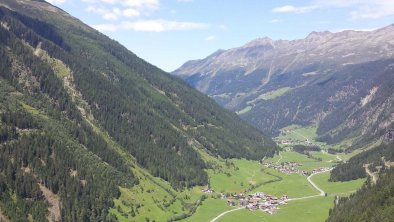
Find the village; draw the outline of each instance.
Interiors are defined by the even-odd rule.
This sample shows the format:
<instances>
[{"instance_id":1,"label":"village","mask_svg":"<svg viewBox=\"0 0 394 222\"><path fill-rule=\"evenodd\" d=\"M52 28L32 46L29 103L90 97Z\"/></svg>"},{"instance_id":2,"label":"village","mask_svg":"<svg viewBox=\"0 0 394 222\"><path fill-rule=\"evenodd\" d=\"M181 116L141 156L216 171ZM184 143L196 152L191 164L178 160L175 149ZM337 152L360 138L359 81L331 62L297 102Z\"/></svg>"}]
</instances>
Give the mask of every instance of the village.
<instances>
[{"instance_id":1,"label":"village","mask_svg":"<svg viewBox=\"0 0 394 222\"><path fill-rule=\"evenodd\" d=\"M313 169L312 171L300 170L297 168L300 166L302 166L302 164L294 162L283 162L279 164L276 164L272 162L266 162L262 164L264 165L263 166L274 169L282 173L289 174L299 174L305 176L309 176L309 175L321 172L325 172L329 170L329 168L325 167L321 167L317 169Z\"/></svg>"},{"instance_id":2,"label":"village","mask_svg":"<svg viewBox=\"0 0 394 222\"><path fill-rule=\"evenodd\" d=\"M276 213L279 208L280 205L287 204L288 199L288 195L284 195L280 198L275 197L261 192L257 192L254 194L246 195L242 194L242 193L237 195L237 194L231 196L227 198L227 203L232 206L236 206L237 201L238 202L240 207L244 207L247 209L252 210L250 211L260 210L269 214L273 214Z\"/></svg>"},{"instance_id":3,"label":"village","mask_svg":"<svg viewBox=\"0 0 394 222\"><path fill-rule=\"evenodd\" d=\"M288 199L289 200L287 195L284 195L280 198L260 192L255 192L257 193L246 195L244 193L234 194L230 194L224 195L226 194L221 193L221 199L226 199L228 205L233 206L245 207L247 209L252 210L250 211L260 210L269 214L273 214L276 213L280 205L287 204ZM202 192L211 194L215 192L214 189L206 188L201 190Z\"/></svg>"},{"instance_id":4,"label":"village","mask_svg":"<svg viewBox=\"0 0 394 222\"><path fill-rule=\"evenodd\" d=\"M282 145L307 145L305 146L317 145L315 144L308 139L302 140L285 139L282 139L274 138L274 140L277 144Z\"/></svg>"},{"instance_id":5,"label":"village","mask_svg":"<svg viewBox=\"0 0 394 222\"><path fill-rule=\"evenodd\" d=\"M260 210L269 214L275 214L281 205L287 204L289 200L288 196L284 194L280 198L261 192L255 192L257 193L247 195L243 193L235 194L226 194L220 193L221 199L226 199L228 205L233 206L245 207L247 209L252 210L250 211ZM300 174L304 176L308 176L319 173L324 172L331 170L331 168L323 167L318 168L311 171L301 170L298 169L299 166L302 166L302 164L294 162L283 162L279 164L276 164L272 162L263 163L263 166L274 169L282 173L290 174L294 173L296 174ZM201 190L204 193L210 194L215 193L214 189L206 188Z\"/></svg>"},{"instance_id":6,"label":"village","mask_svg":"<svg viewBox=\"0 0 394 222\"><path fill-rule=\"evenodd\" d=\"M283 162L279 164L276 164L272 162L266 162L262 165L268 168L272 168L282 173L288 174L292 174L292 173L296 174L300 174L306 176L310 175L311 174L307 171L298 169L299 166L302 166L302 164L294 162Z\"/></svg>"},{"instance_id":7,"label":"village","mask_svg":"<svg viewBox=\"0 0 394 222\"><path fill-rule=\"evenodd\" d=\"M285 205L290 200L286 194L283 194L280 198L261 192L257 192L253 194L246 194L242 193L236 194L226 194L220 193L220 199L227 199L227 204L231 206L237 206L243 209L243 207L252 211L260 210L271 215L276 213L278 210L280 205ZM268 161L260 163L265 167L277 170L278 172L286 174L298 174L309 177L310 176L319 173L326 172L332 169L327 167L322 167L308 171L309 170L300 170L299 167L304 166L300 163L294 162L287 162L275 163L271 161ZM210 194L214 194L216 192L209 187L201 190L204 193Z\"/></svg>"}]
</instances>

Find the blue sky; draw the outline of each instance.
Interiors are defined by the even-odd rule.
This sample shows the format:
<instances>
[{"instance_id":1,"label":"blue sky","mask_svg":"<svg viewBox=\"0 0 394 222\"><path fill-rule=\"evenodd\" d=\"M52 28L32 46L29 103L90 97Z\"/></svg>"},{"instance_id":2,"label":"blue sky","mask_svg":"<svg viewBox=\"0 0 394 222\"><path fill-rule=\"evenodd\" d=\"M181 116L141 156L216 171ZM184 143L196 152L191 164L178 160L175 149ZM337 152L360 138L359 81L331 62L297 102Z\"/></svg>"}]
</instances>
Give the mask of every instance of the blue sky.
<instances>
[{"instance_id":1,"label":"blue sky","mask_svg":"<svg viewBox=\"0 0 394 222\"><path fill-rule=\"evenodd\" d=\"M142 58L166 71L172 71L188 60L204 58L218 49L227 49L239 46L259 37L269 37L273 39L294 39L303 38L313 31L323 31L328 30L334 32L348 29L365 30L370 30L378 28L394 23L394 0L305 0L293 1L277 0L273 1L259 0L48 0L81 20L119 42Z\"/></svg>"}]
</instances>

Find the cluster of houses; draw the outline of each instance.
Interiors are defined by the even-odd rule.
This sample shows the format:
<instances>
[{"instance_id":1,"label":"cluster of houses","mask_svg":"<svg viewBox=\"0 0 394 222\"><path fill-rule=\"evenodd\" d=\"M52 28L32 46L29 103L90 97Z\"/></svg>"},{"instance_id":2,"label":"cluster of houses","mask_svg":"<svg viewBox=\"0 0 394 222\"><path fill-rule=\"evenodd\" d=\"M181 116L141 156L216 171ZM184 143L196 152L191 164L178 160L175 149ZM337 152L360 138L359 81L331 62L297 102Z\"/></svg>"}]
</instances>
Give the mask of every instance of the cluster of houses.
<instances>
[{"instance_id":1,"label":"cluster of houses","mask_svg":"<svg viewBox=\"0 0 394 222\"><path fill-rule=\"evenodd\" d=\"M274 139L275 142L279 144L286 145L308 145L306 146L314 145L309 139L301 140L284 139Z\"/></svg>"},{"instance_id":2,"label":"cluster of houses","mask_svg":"<svg viewBox=\"0 0 394 222\"><path fill-rule=\"evenodd\" d=\"M214 190L208 187L209 188L205 188L201 190L203 193L214 193Z\"/></svg>"},{"instance_id":3,"label":"cluster of houses","mask_svg":"<svg viewBox=\"0 0 394 222\"><path fill-rule=\"evenodd\" d=\"M299 166L302 166L302 164L294 162L283 162L279 164L276 164L272 162L268 161L268 162L263 163L263 165L269 168L272 168L282 173L291 174L300 174L306 176L310 175L311 174L307 171L298 169Z\"/></svg>"},{"instance_id":4,"label":"cluster of houses","mask_svg":"<svg viewBox=\"0 0 394 222\"><path fill-rule=\"evenodd\" d=\"M261 192L256 192L258 193L248 195L240 194L236 194L232 195L228 198L227 199L227 203L232 206L236 206L238 201L239 205L239 206L244 207L247 209L252 210L250 211L260 210L269 214L274 214L278 210L280 205L287 204L288 199L288 195L284 195L280 198L275 197Z\"/></svg>"},{"instance_id":5,"label":"cluster of houses","mask_svg":"<svg viewBox=\"0 0 394 222\"><path fill-rule=\"evenodd\" d=\"M320 167L320 168L312 170L310 173L310 174L314 174L322 172L326 172L332 170L332 168L326 167Z\"/></svg>"}]
</instances>

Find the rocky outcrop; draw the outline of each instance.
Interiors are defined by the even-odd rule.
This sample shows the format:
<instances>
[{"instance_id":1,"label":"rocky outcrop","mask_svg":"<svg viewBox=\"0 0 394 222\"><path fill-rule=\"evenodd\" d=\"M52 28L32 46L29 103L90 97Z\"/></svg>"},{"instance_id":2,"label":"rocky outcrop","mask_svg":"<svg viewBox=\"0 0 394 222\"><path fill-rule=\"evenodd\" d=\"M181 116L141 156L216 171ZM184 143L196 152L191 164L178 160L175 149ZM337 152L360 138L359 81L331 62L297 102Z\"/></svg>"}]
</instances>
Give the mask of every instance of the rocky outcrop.
<instances>
[{"instance_id":1,"label":"rocky outcrop","mask_svg":"<svg viewBox=\"0 0 394 222\"><path fill-rule=\"evenodd\" d=\"M389 130L383 137L383 141L386 143L390 143L388 142L394 141L394 129Z\"/></svg>"}]
</instances>

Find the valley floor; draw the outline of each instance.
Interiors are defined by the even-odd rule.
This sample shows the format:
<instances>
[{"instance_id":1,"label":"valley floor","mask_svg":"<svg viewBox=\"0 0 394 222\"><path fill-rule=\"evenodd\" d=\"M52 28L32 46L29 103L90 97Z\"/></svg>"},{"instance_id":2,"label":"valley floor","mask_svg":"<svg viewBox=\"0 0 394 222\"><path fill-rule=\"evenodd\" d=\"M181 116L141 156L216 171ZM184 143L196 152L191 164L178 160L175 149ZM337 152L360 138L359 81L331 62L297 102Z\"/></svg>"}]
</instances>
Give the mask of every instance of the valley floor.
<instances>
[{"instance_id":1,"label":"valley floor","mask_svg":"<svg viewBox=\"0 0 394 222\"><path fill-rule=\"evenodd\" d=\"M346 182L329 182L330 171L338 162L345 161L360 151L348 154L329 154L324 147L322 152L314 151L306 155L292 151L290 147L282 146L282 151L273 157L258 161L253 161L242 159L223 159L214 157L206 153L197 143L195 148L209 167L207 171L210 187L196 187L180 191L175 190L166 182L160 179L146 175L136 164L130 163L133 167L133 172L141 182L131 189L121 188L121 195L119 199L114 200L116 206L109 211L116 215L119 221L165 221L170 220L191 222L250 221L287 221L302 222L306 221L321 222L326 220L337 196L348 196L360 188L366 180L362 179ZM259 192L276 197L288 196L287 204L279 204L271 215L259 209L251 211L240 206L240 200L232 197L241 194L247 195ZM314 143L314 129L310 128L304 129L297 128L296 135ZM288 137L295 134L287 132Z\"/></svg>"},{"instance_id":2,"label":"valley floor","mask_svg":"<svg viewBox=\"0 0 394 222\"><path fill-rule=\"evenodd\" d=\"M297 174L288 174L279 172L261 165L249 171L255 172L247 175L243 179L245 184L238 183L239 178L233 178L233 176L226 176L227 181L231 186L221 183L215 181L218 180L223 182L224 178L219 174L211 174L211 184L217 184L211 187L215 190L223 190L219 184L223 184L224 187L231 187L233 192L244 192L248 194L258 192L262 192L276 196L288 195L290 199L286 205L281 205L276 214L270 215L260 210L251 211L242 207L236 206L232 207L228 205L226 199L221 199L212 194L197 210L195 214L183 221L210 221L212 222L223 221L285 221L290 218L294 221L324 221L328 216L329 209L333 207L334 201L336 196L347 196L356 191L364 183L365 179L347 182L328 182L329 174L328 170L313 174L308 177ZM317 165L316 160L311 160L300 158L301 154L290 152L283 152L281 161L298 160L303 161L305 169L311 169ZM249 165L260 165L256 162L244 160L233 160L239 171L243 171ZM251 189L249 189L252 184L258 184L252 179L257 178L264 182ZM334 161L326 162L334 165ZM235 189L237 182L239 190ZM271 159L280 158L279 155ZM336 156L331 157L336 161ZM322 165L327 166L324 162ZM272 180L276 176L276 180Z\"/></svg>"},{"instance_id":3,"label":"valley floor","mask_svg":"<svg viewBox=\"0 0 394 222\"><path fill-rule=\"evenodd\" d=\"M330 171L338 162L345 161L360 151L349 154L330 154L323 150L322 152L309 152L310 156L291 151L291 149L284 148L285 151L280 153L272 158L266 159L260 163L256 161L240 160L229 160L222 166L213 170L208 170L211 188L215 192L208 194L204 194L209 197L199 206L194 214L182 221L192 222L203 221L217 222L226 221L274 221L283 221L306 222L304 221L322 222L326 220L330 209L334 206L334 202L337 196L348 196L360 188L364 183L366 179L362 179L346 182L329 182ZM286 194L289 198L287 204L280 205L275 213L271 215L264 212L258 209L253 211L240 206L238 202L233 206L229 206L227 198L220 198L221 194L237 194L242 193L247 195L256 193L257 192L263 192L270 195L278 197ZM306 140L314 142L313 137L313 130L304 130L306 133L302 136L302 130L298 130L297 134Z\"/></svg>"}]
</instances>

